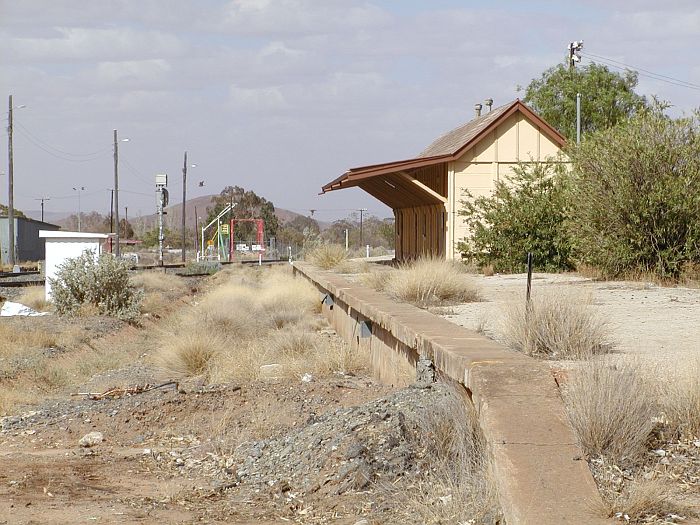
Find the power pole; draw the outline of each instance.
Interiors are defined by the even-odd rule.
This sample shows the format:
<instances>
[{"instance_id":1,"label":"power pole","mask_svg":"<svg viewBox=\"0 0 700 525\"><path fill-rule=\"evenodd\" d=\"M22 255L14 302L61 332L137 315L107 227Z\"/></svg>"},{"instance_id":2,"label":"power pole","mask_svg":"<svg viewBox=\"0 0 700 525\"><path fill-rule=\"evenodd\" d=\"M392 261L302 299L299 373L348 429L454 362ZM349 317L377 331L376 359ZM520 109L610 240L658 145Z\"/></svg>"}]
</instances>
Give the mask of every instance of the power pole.
<instances>
[{"instance_id":1,"label":"power pole","mask_svg":"<svg viewBox=\"0 0 700 525\"><path fill-rule=\"evenodd\" d=\"M119 222L119 211L118 188L118 145L117 130L114 128L113 133L114 161L114 203L114 217L116 225L115 237L116 247L115 255L118 259L120 256L120 245Z\"/></svg>"},{"instance_id":2,"label":"power pole","mask_svg":"<svg viewBox=\"0 0 700 525\"><path fill-rule=\"evenodd\" d=\"M182 242L182 263L186 262L186 239L185 235L186 225L186 187L187 165L187 153L185 150L184 155L184 160L182 173L183 177L182 185L183 187L182 210L182 224L181 228Z\"/></svg>"},{"instance_id":3,"label":"power pole","mask_svg":"<svg viewBox=\"0 0 700 525\"><path fill-rule=\"evenodd\" d=\"M568 44L568 62L570 70L574 70L576 63L580 63L581 59L580 53L583 48L584 41L582 40L578 41L573 41Z\"/></svg>"},{"instance_id":4,"label":"power pole","mask_svg":"<svg viewBox=\"0 0 700 525\"><path fill-rule=\"evenodd\" d=\"M367 209L363 208L362 208L358 210L360 213L360 247L364 246L363 245L363 212L367 211Z\"/></svg>"},{"instance_id":5,"label":"power pole","mask_svg":"<svg viewBox=\"0 0 700 525\"><path fill-rule=\"evenodd\" d=\"M9 94L8 129L8 207L9 249L8 254L10 266L15 266L15 240L13 190L13 96Z\"/></svg>"},{"instance_id":6,"label":"power pole","mask_svg":"<svg viewBox=\"0 0 700 525\"><path fill-rule=\"evenodd\" d=\"M195 253L198 251L199 247L198 231L199 225L199 220L197 211L197 207L195 205L194 209L195 219L195 242L194 247Z\"/></svg>"},{"instance_id":7,"label":"power pole","mask_svg":"<svg viewBox=\"0 0 700 525\"><path fill-rule=\"evenodd\" d=\"M52 199L48 198L49 197L43 197L41 198L37 198L33 200L39 200L41 203L41 222L44 222L44 202Z\"/></svg>"},{"instance_id":8,"label":"power pole","mask_svg":"<svg viewBox=\"0 0 700 525\"><path fill-rule=\"evenodd\" d=\"M114 232L113 214L114 208L114 190L112 189L109 191L111 192L110 201L110 233Z\"/></svg>"},{"instance_id":9,"label":"power pole","mask_svg":"<svg viewBox=\"0 0 700 525\"><path fill-rule=\"evenodd\" d=\"M125 230L124 234L126 238L127 235L128 215L128 207L125 207Z\"/></svg>"}]
</instances>

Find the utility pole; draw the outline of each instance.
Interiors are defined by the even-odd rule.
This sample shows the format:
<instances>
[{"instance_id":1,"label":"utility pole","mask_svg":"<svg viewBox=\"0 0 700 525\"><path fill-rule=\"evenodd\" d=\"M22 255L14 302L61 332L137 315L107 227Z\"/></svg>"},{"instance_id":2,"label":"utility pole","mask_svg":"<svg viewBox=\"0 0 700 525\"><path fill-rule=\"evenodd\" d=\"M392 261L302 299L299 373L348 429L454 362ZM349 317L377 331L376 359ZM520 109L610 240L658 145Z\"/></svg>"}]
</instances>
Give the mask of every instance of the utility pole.
<instances>
[{"instance_id":1,"label":"utility pole","mask_svg":"<svg viewBox=\"0 0 700 525\"><path fill-rule=\"evenodd\" d=\"M184 153L184 160L182 174L183 178L182 183L183 194L182 203L182 224L181 228L182 244L182 262L185 263L186 261L186 239L185 235L186 225L186 187L187 165L187 150Z\"/></svg>"},{"instance_id":2,"label":"utility pole","mask_svg":"<svg viewBox=\"0 0 700 525\"><path fill-rule=\"evenodd\" d=\"M163 266L164 263L163 258L163 244L164 240L163 229L163 219L164 209L168 204L167 175L168 174L156 174L157 211L158 213L158 225L159 233L158 237L159 245L159 266Z\"/></svg>"},{"instance_id":3,"label":"utility pole","mask_svg":"<svg viewBox=\"0 0 700 525\"><path fill-rule=\"evenodd\" d=\"M110 201L110 233L114 232L113 214L114 210L114 190L112 189L109 191L111 192Z\"/></svg>"},{"instance_id":4,"label":"utility pole","mask_svg":"<svg viewBox=\"0 0 700 525\"><path fill-rule=\"evenodd\" d=\"M41 222L44 222L44 202L52 199L48 198L49 197L43 197L41 198L37 198L33 200L37 200L41 202Z\"/></svg>"},{"instance_id":5,"label":"utility pole","mask_svg":"<svg viewBox=\"0 0 700 525\"><path fill-rule=\"evenodd\" d=\"M198 252L199 246L198 232L199 224L199 219L197 211L197 207L195 205L194 209L195 219L195 240L194 247L195 253Z\"/></svg>"},{"instance_id":6,"label":"utility pole","mask_svg":"<svg viewBox=\"0 0 700 525\"><path fill-rule=\"evenodd\" d=\"M9 95L8 129L8 204L9 252L8 250L9 264L15 266L15 240L13 190L13 96Z\"/></svg>"},{"instance_id":7,"label":"utility pole","mask_svg":"<svg viewBox=\"0 0 700 525\"><path fill-rule=\"evenodd\" d=\"M85 187L81 186L82 187L73 187L73 190L78 192L78 231L81 232L81 192L85 190Z\"/></svg>"},{"instance_id":8,"label":"utility pole","mask_svg":"<svg viewBox=\"0 0 700 525\"><path fill-rule=\"evenodd\" d=\"M364 208L360 208L358 211L360 212L360 242L359 244L361 248L363 245L363 212L367 211L368 210Z\"/></svg>"},{"instance_id":9,"label":"utility pole","mask_svg":"<svg viewBox=\"0 0 700 525\"><path fill-rule=\"evenodd\" d=\"M120 258L120 245L119 222L119 211L118 188L118 143L117 130L113 129L114 162L114 217L116 225L115 237L116 247L116 257Z\"/></svg>"},{"instance_id":10,"label":"utility pole","mask_svg":"<svg viewBox=\"0 0 700 525\"><path fill-rule=\"evenodd\" d=\"M576 127L577 145L580 144L581 134L581 94L577 92L576 99Z\"/></svg>"},{"instance_id":11,"label":"utility pole","mask_svg":"<svg viewBox=\"0 0 700 525\"><path fill-rule=\"evenodd\" d=\"M582 39L579 41L573 41L568 44L568 59L569 69L572 70L576 67L574 66L581 61L581 57L580 52L582 51L584 43Z\"/></svg>"},{"instance_id":12,"label":"utility pole","mask_svg":"<svg viewBox=\"0 0 700 525\"><path fill-rule=\"evenodd\" d=\"M125 227L124 236L127 237L127 233L128 217L128 207L125 206Z\"/></svg>"}]
</instances>

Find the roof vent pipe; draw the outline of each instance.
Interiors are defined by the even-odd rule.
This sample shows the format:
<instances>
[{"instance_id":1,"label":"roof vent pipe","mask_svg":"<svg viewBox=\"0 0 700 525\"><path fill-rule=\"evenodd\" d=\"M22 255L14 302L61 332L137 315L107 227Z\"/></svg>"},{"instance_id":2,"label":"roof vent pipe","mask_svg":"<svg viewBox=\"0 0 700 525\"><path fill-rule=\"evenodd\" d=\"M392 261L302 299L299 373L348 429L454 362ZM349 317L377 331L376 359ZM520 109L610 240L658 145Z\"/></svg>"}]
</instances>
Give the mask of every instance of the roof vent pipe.
<instances>
[{"instance_id":1,"label":"roof vent pipe","mask_svg":"<svg viewBox=\"0 0 700 525\"><path fill-rule=\"evenodd\" d=\"M485 101L485 105L488 107L488 111L491 112L493 103L493 99L491 98L487 98Z\"/></svg>"},{"instance_id":2,"label":"roof vent pipe","mask_svg":"<svg viewBox=\"0 0 700 525\"><path fill-rule=\"evenodd\" d=\"M475 115L477 118L481 116L482 104L478 103L474 105Z\"/></svg>"}]
</instances>

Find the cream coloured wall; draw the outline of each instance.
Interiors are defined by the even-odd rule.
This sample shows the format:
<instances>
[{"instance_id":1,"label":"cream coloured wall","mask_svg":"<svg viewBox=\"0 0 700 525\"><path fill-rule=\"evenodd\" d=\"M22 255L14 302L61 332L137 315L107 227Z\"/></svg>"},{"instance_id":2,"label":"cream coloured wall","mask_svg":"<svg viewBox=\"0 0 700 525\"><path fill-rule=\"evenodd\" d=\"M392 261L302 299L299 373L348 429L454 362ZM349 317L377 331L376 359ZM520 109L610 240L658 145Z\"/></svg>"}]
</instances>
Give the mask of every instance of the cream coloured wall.
<instances>
[{"instance_id":1,"label":"cream coloured wall","mask_svg":"<svg viewBox=\"0 0 700 525\"><path fill-rule=\"evenodd\" d=\"M450 259L460 256L456 251L456 244L470 233L458 213L461 208L460 200L463 200L464 189L468 189L474 196L487 196L493 191L495 182L510 174L514 166L519 162L555 160L560 153L560 148L553 142L531 121L521 113L516 112L472 148L468 150L458 159L448 164L448 202L446 203L448 220L446 235L446 257Z\"/></svg>"}]
</instances>

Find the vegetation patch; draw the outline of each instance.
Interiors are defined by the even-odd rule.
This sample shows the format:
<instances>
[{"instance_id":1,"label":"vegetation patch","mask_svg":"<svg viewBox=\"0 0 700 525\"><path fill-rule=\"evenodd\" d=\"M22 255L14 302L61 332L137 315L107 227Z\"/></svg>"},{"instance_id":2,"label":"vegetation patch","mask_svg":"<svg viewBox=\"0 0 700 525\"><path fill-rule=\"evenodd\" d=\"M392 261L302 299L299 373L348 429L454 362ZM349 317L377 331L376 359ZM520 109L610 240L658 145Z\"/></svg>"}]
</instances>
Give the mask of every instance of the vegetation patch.
<instances>
[{"instance_id":1,"label":"vegetation patch","mask_svg":"<svg viewBox=\"0 0 700 525\"><path fill-rule=\"evenodd\" d=\"M609 351L612 345L607 322L593 310L590 300L578 294L560 292L544 294L533 297L529 304L512 305L507 311L502 330L505 341L509 347L533 356L551 359L581 359Z\"/></svg>"}]
</instances>

